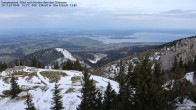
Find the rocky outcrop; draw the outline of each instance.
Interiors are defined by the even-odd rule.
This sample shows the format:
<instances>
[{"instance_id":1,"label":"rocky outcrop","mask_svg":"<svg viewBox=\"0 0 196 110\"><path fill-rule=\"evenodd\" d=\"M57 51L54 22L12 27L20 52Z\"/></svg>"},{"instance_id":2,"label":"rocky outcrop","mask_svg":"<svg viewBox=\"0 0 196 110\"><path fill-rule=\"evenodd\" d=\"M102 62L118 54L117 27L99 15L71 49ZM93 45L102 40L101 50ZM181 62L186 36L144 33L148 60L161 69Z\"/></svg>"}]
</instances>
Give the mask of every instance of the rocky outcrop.
<instances>
[{"instance_id":1,"label":"rocky outcrop","mask_svg":"<svg viewBox=\"0 0 196 110\"><path fill-rule=\"evenodd\" d=\"M179 62L180 58L181 58L184 64L186 64L190 61L194 60L194 58L196 54L196 36L193 37L191 37L182 39L169 43L165 44L165 46L161 49L160 54L161 52L160 56L161 54L160 60L162 69L166 70L170 70L172 68L175 57L176 57Z\"/></svg>"}]
</instances>

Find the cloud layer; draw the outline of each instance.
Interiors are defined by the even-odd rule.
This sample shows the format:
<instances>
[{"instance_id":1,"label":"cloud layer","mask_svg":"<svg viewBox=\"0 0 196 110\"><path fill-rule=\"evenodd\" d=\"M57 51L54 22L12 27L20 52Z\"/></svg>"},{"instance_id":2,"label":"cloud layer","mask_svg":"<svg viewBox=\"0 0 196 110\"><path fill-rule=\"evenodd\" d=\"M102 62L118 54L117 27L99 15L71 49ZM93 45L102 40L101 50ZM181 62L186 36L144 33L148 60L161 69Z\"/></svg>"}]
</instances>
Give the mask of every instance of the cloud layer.
<instances>
[{"instance_id":1,"label":"cloud layer","mask_svg":"<svg viewBox=\"0 0 196 110\"><path fill-rule=\"evenodd\" d=\"M196 6L195 8L196 0L166 0L162 1L158 0L122 0L124 1L116 0L67 0L65 1L69 3L77 3L78 7L63 7L59 8L49 7L51 8L45 7L36 8L34 7L27 7L29 8L23 7L18 8L6 7L0 7L0 20L1 28L34 28L38 27L45 28L66 28L89 29L121 29L144 28L170 28L191 29L195 29L196 23ZM60 0L61 2L66 0ZM25 1L31 1L27 0ZM37 0L35 1L41 1Z\"/></svg>"}]
</instances>

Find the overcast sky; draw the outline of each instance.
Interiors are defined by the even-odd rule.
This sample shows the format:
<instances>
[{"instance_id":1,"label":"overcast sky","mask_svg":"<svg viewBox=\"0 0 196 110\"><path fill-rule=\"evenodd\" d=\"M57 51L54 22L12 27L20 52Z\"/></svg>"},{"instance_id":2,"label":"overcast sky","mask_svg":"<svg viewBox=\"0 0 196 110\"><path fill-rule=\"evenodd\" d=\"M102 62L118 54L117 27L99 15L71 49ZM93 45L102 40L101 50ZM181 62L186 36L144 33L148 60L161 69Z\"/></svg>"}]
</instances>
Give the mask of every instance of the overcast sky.
<instances>
[{"instance_id":1,"label":"overcast sky","mask_svg":"<svg viewBox=\"0 0 196 110\"><path fill-rule=\"evenodd\" d=\"M196 0L59 0L61 1L65 1L69 3L76 3L78 7L66 7L56 8L52 7L48 8L37 8L39 7L25 8L22 7L18 8L12 8L0 7L0 29L19 28L53 28L86 29L140 29L144 28L151 29L149 28L184 29L196 29ZM49 1L49 0L35 0L38 1ZM3 0L6 1L15 1L13 0ZM22 0L25 1L33 1L31 0ZM51 2L55 0L50 0Z\"/></svg>"}]
</instances>

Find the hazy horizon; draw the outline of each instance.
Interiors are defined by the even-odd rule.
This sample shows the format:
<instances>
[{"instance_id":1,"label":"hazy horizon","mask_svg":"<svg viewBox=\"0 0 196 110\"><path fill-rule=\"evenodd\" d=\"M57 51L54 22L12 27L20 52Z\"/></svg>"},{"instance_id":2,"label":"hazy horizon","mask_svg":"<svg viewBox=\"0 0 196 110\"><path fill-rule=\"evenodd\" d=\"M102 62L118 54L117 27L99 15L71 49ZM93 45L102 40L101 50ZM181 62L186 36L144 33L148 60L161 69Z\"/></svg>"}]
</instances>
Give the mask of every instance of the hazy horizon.
<instances>
[{"instance_id":1,"label":"hazy horizon","mask_svg":"<svg viewBox=\"0 0 196 110\"><path fill-rule=\"evenodd\" d=\"M123 30L78 30L54 29L9 29L7 30L3 30L5 31L0 30L0 38L10 38L23 37L28 38L28 36L35 38L40 37L51 37L59 39L76 38L89 38L106 44L115 43L124 43L143 42L171 42L171 41L187 37L196 36L196 31L194 30L180 30L174 29L176 30L162 29L155 29L157 30L149 29L143 29Z\"/></svg>"}]
</instances>

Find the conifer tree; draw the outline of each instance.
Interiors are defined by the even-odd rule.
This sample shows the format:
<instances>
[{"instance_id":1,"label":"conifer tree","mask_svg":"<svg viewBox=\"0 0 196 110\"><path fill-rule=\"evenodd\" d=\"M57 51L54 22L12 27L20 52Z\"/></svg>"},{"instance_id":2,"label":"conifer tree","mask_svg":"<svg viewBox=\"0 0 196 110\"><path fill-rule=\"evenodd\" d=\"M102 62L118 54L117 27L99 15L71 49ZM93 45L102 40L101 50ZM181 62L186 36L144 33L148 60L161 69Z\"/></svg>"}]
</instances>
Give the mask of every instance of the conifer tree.
<instances>
[{"instance_id":1,"label":"conifer tree","mask_svg":"<svg viewBox=\"0 0 196 110\"><path fill-rule=\"evenodd\" d=\"M175 78L176 80L182 78L184 73L183 67L182 69L179 63L177 63L176 67L174 73L175 71Z\"/></svg>"},{"instance_id":2,"label":"conifer tree","mask_svg":"<svg viewBox=\"0 0 196 110\"><path fill-rule=\"evenodd\" d=\"M65 69L68 70L72 70L73 69L73 65L72 61L68 59L66 63L64 63L63 67L64 71Z\"/></svg>"},{"instance_id":3,"label":"conifer tree","mask_svg":"<svg viewBox=\"0 0 196 110\"><path fill-rule=\"evenodd\" d=\"M36 109L32 101L32 97L27 91L27 98L25 102L25 104L28 106L24 109L27 110L36 110Z\"/></svg>"},{"instance_id":4,"label":"conifer tree","mask_svg":"<svg viewBox=\"0 0 196 110\"><path fill-rule=\"evenodd\" d=\"M102 110L102 100L103 98L101 92L98 92L97 95L96 102L96 106L95 110Z\"/></svg>"},{"instance_id":5,"label":"conifer tree","mask_svg":"<svg viewBox=\"0 0 196 110\"><path fill-rule=\"evenodd\" d=\"M11 81L11 91L10 89L11 97L12 99L16 97L17 97L17 96L21 91L18 84L17 83L15 78L12 74Z\"/></svg>"},{"instance_id":6,"label":"conifer tree","mask_svg":"<svg viewBox=\"0 0 196 110\"><path fill-rule=\"evenodd\" d=\"M125 72L124 74L125 70L125 68L123 63L124 62L120 61L119 69L120 67L119 72L119 73L116 78L116 79L120 84L121 85L123 85L124 81L125 83L125 78L124 80L125 76ZM122 84L121 84L121 83L122 83Z\"/></svg>"},{"instance_id":7,"label":"conifer tree","mask_svg":"<svg viewBox=\"0 0 196 110\"><path fill-rule=\"evenodd\" d=\"M137 87L136 86L136 78L135 80L136 75L134 71L136 70L134 69L132 64L131 62L128 66L128 73L126 77L126 82L130 84L129 85L133 88Z\"/></svg>"},{"instance_id":8,"label":"conifer tree","mask_svg":"<svg viewBox=\"0 0 196 110\"><path fill-rule=\"evenodd\" d=\"M195 54L193 65L193 70L196 71L196 56Z\"/></svg>"},{"instance_id":9,"label":"conifer tree","mask_svg":"<svg viewBox=\"0 0 196 110\"><path fill-rule=\"evenodd\" d=\"M89 89L88 87L90 83L90 74L88 74L88 71L86 67L85 68L83 74L82 80L83 79L81 94L82 92L82 97L80 97L81 99L81 103L77 109L78 110L88 110L89 103L90 103L88 99L88 95Z\"/></svg>"},{"instance_id":10,"label":"conifer tree","mask_svg":"<svg viewBox=\"0 0 196 110\"><path fill-rule=\"evenodd\" d=\"M36 68L37 67L38 68L42 68L43 66L41 62L39 61L38 60Z\"/></svg>"},{"instance_id":11,"label":"conifer tree","mask_svg":"<svg viewBox=\"0 0 196 110\"><path fill-rule=\"evenodd\" d=\"M166 98L164 96L164 91L162 87L163 83L163 74L160 68L160 64L159 63L155 63L154 68L151 67L153 67L151 61L150 61L148 56L145 56L145 57L141 63L141 64L137 65L139 66L135 68L139 69L135 72L137 72L136 78L137 82L136 91L136 108L140 110L163 110L168 109L168 102Z\"/></svg>"},{"instance_id":12,"label":"conifer tree","mask_svg":"<svg viewBox=\"0 0 196 110\"><path fill-rule=\"evenodd\" d=\"M55 84L53 95L52 101L52 105L51 109L54 110L63 110L64 109L62 99L62 95L60 93L59 85Z\"/></svg>"},{"instance_id":13,"label":"conifer tree","mask_svg":"<svg viewBox=\"0 0 196 110\"><path fill-rule=\"evenodd\" d=\"M72 70L73 69L73 65L72 61L68 59L66 65L67 70Z\"/></svg>"},{"instance_id":14,"label":"conifer tree","mask_svg":"<svg viewBox=\"0 0 196 110\"><path fill-rule=\"evenodd\" d=\"M171 70L173 72L175 72L177 64L178 64L177 58L175 56L173 66Z\"/></svg>"},{"instance_id":15,"label":"conifer tree","mask_svg":"<svg viewBox=\"0 0 196 110\"><path fill-rule=\"evenodd\" d=\"M55 62L54 69L59 69L60 67L58 62Z\"/></svg>"},{"instance_id":16,"label":"conifer tree","mask_svg":"<svg viewBox=\"0 0 196 110\"><path fill-rule=\"evenodd\" d=\"M73 68L74 70L78 70L81 71L82 69L81 70L81 65L78 59L73 63Z\"/></svg>"},{"instance_id":17,"label":"conifer tree","mask_svg":"<svg viewBox=\"0 0 196 110\"><path fill-rule=\"evenodd\" d=\"M24 66L24 63L22 59L18 58L15 63L16 66Z\"/></svg>"},{"instance_id":18,"label":"conifer tree","mask_svg":"<svg viewBox=\"0 0 196 110\"><path fill-rule=\"evenodd\" d=\"M152 65L147 55L145 57L139 66L137 75L137 79L135 80L137 80L136 95L136 101L137 99L136 103L137 109L142 110L148 110L153 109L153 102L152 98L151 98L153 94L151 93L151 89L153 86L153 78L152 71L151 69Z\"/></svg>"},{"instance_id":19,"label":"conifer tree","mask_svg":"<svg viewBox=\"0 0 196 110\"><path fill-rule=\"evenodd\" d=\"M164 74L164 73L161 69L160 63L156 62L154 66L154 72L153 70L154 78L154 83L160 85L158 86L162 86L164 83L164 76L163 78Z\"/></svg>"},{"instance_id":20,"label":"conifer tree","mask_svg":"<svg viewBox=\"0 0 196 110\"><path fill-rule=\"evenodd\" d=\"M103 110L113 110L114 109L116 105L115 100L116 102L115 98L116 100L116 93L112 88L110 83L109 81L106 89L106 90L104 94L103 105Z\"/></svg>"},{"instance_id":21,"label":"conifer tree","mask_svg":"<svg viewBox=\"0 0 196 110\"><path fill-rule=\"evenodd\" d=\"M130 110L134 109L134 105L135 101L134 96L133 89L130 82L128 81L125 85L125 90L123 91L125 91L122 98L123 98L122 101L123 102L121 106L122 106L121 110L126 110L124 109L129 110Z\"/></svg>"},{"instance_id":22,"label":"conifer tree","mask_svg":"<svg viewBox=\"0 0 196 110\"><path fill-rule=\"evenodd\" d=\"M62 69L65 70L66 70L66 62L63 62L63 64Z\"/></svg>"},{"instance_id":23,"label":"conifer tree","mask_svg":"<svg viewBox=\"0 0 196 110\"><path fill-rule=\"evenodd\" d=\"M33 57L30 64L31 67L37 67L37 65L38 61L37 61L36 57Z\"/></svg>"},{"instance_id":24,"label":"conifer tree","mask_svg":"<svg viewBox=\"0 0 196 110\"><path fill-rule=\"evenodd\" d=\"M124 106L123 110L124 109L129 110L134 109L134 104L132 103L135 103L133 90L134 90L136 86L136 82L135 75L132 63L130 63L128 67L128 74L126 76L125 90L123 91L125 91L123 95L124 95L123 100L124 104L121 106Z\"/></svg>"},{"instance_id":25,"label":"conifer tree","mask_svg":"<svg viewBox=\"0 0 196 110\"><path fill-rule=\"evenodd\" d=\"M156 62L154 66L153 73L153 83L151 88L150 86L150 90L152 93L153 94L151 98L152 98L153 102L153 108L156 109L162 110L167 109L168 109L169 106L168 103L166 96L164 96L165 94L164 95L164 90L162 86L164 83L164 74L161 70L161 68L160 63Z\"/></svg>"},{"instance_id":26,"label":"conifer tree","mask_svg":"<svg viewBox=\"0 0 196 110\"><path fill-rule=\"evenodd\" d=\"M0 60L0 72L5 70L7 68L7 64L6 63L2 63Z\"/></svg>"},{"instance_id":27,"label":"conifer tree","mask_svg":"<svg viewBox=\"0 0 196 110\"><path fill-rule=\"evenodd\" d=\"M183 61L181 57L179 63L180 68L184 68Z\"/></svg>"},{"instance_id":28,"label":"conifer tree","mask_svg":"<svg viewBox=\"0 0 196 110\"><path fill-rule=\"evenodd\" d=\"M93 83L93 78L91 81L90 76L92 76L88 73L88 69L85 67L83 74L82 80L83 79L81 94L82 92L82 96L80 97L82 101L81 102L81 103L77 109L78 110L95 110L96 108L96 103L97 97L96 99L97 93L97 91L95 85Z\"/></svg>"},{"instance_id":29,"label":"conifer tree","mask_svg":"<svg viewBox=\"0 0 196 110\"><path fill-rule=\"evenodd\" d=\"M95 110L96 108L97 96L98 92L95 85L93 83L94 80L93 79L90 81L89 90L89 94L88 92L89 96L89 100L90 102L89 106L90 110Z\"/></svg>"},{"instance_id":30,"label":"conifer tree","mask_svg":"<svg viewBox=\"0 0 196 110\"><path fill-rule=\"evenodd\" d=\"M21 58L20 61L20 66L24 66L24 62Z\"/></svg>"},{"instance_id":31,"label":"conifer tree","mask_svg":"<svg viewBox=\"0 0 196 110\"><path fill-rule=\"evenodd\" d=\"M128 86L126 81L125 68L123 63L122 62L121 60L120 63L120 69L119 73L117 77L117 79L119 82L119 94L117 96L118 103L117 104L117 109L119 110L123 110L128 109L129 105L127 101L128 101L128 97L127 97L129 93L128 94L129 90L128 92Z\"/></svg>"}]
</instances>

